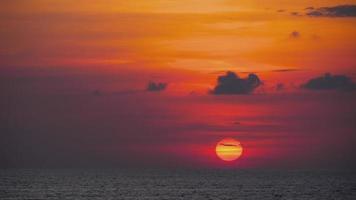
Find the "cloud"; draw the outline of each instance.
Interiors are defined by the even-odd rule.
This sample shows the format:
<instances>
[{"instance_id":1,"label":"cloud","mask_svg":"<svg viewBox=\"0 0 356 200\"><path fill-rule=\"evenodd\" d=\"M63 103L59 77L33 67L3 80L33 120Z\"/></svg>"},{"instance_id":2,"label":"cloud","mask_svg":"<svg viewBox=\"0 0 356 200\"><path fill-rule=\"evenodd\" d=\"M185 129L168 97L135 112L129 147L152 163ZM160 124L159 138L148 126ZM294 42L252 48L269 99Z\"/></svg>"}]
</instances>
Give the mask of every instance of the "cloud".
<instances>
[{"instance_id":1,"label":"cloud","mask_svg":"<svg viewBox=\"0 0 356 200\"><path fill-rule=\"evenodd\" d=\"M249 74L247 78L240 78L236 73L229 71L224 75L220 76L219 76L217 80L217 84L214 89L213 88L212 94L219 95L242 94L249 94L262 84L262 83L258 76L254 74L253 73Z\"/></svg>"},{"instance_id":2,"label":"cloud","mask_svg":"<svg viewBox=\"0 0 356 200\"><path fill-rule=\"evenodd\" d=\"M296 31L292 31L294 32L291 32L289 36L291 37L289 38L294 38L295 39L300 38L301 35L300 32Z\"/></svg>"},{"instance_id":3,"label":"cloud","mask_svg":"<svg viewBox=\"0 0 356 200\"><path fill-rule=\"evenodd\" d=\"M223 146L234 147L239 146L235 144L230 144L222 143L221 145Z\"/></svg>"},{"instance_id":4,"label":"cloud","mask_svg":"<svg viewBox=\"0 0 356 200\"><path fill-rule=\"evenodd\" d=\"M311 79L304 84L303 83L302 88L312 90L355 90L356 88L356 84L348 77L344 75L334 75L327 73L323 76L322 76Z\"/></svg>"},{"instance_id":5,"label":"cloud","mask_svg":"<svg viewBox=\"0 0 356 200\"><path fill-rule=\"evenodd\" d=\"M285 85L282 83L278 83L275 88L277 92L278 91L281 91L285 89Z\"/></svg>"},{"instance_id":6,"label":"cloud","mask_svg":"<svg viewBox=\"0 0 356 200\"><path fill-rule=\"evenodd\" d=\"M310 9L307 10L311 10L306 13L307 16L316 17L356 17L356 5L337 5L339 6L326 7L322 7Z\"/></svg>"},{"instance_id":7,"label":"cloud","mask_svg":"<svg viewBox=\"0 0 356 200\"><path fill-rule=\"evenodd\" d=\"M271 72L290 72L301 71L299 69L287 68L283 69L279 69L271 70Z\"/></svg>"},{"instance_id":8,"label":"cloud","mask_svg":"<svg viewBox=\"0 0 356 200\"><path fill-rule=\"evenodd\" d=\"M165 90L167 86L167 83L159 82L152 82L152 81L148 83L147 87L147 91L156 92Z\"/></svg>"},{"instance_id":9,"label":"cloud","mask_svg":"<svg viewBox=\"0 0 356 200\"><path fill-rule=\"evenodd\" d=\"M291 12L290 14L294 16L300 16L299 12Z\"/></svg>"}]
</instances>

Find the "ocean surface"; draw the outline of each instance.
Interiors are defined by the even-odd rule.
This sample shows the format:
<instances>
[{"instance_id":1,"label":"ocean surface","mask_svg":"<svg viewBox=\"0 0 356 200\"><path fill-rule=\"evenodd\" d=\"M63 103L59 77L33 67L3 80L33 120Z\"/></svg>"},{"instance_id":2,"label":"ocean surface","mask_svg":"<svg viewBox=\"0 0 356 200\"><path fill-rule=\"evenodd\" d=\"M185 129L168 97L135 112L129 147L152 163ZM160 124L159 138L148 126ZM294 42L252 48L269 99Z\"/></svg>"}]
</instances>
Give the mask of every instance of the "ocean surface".
<instances>
[{"instance_id":1,"label":"ocean surface","mask_svg":"<svg viewBox=\"0 0 356 200\"><path fill-rule=\"evenodd\" d=\"M356 199L356 174L352 172L328 171L270 171L248 170L106 170L68 170L60 169L42 170L9 169L0 171L0 200L25 199L58 199L62 200L71 199L79 200L90 199L150 199L154 200L175 199L203 200L216 199L257 199L301 199L310 200L315 199L326 200L330 199L351 200Z\"/></svg>"}]
</instances>

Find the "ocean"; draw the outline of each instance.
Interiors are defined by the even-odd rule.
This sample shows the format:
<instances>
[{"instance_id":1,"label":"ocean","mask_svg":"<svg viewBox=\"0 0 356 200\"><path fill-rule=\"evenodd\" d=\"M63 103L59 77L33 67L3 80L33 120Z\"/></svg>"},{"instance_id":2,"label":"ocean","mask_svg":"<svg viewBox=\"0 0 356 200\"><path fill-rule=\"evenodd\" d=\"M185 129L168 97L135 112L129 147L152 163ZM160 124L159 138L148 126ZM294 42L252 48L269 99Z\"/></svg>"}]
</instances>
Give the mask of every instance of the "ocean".
<instances>
[{"instance_id":1,"label":"ocean","mask_svg":"<svg viewBox=\"0 0 356 200\"><path fill-rule=\"evenodd\" d=\"M330 199L351 200L356 199L356 173L352 172L330 171L308 171L234 170L223 169L195 170L190 169L170 170L165 169L143 170L128 169L124 170L116 169L95 170L63 169L5 169L0 171L0 200L30 199L43 200L59 200L114 199L123 200L127 199L168 200L178 199L199 200L218 200L261 199L265 200L272 199L300 199L311 200L315 199L326 200Z\"/></svg>"}]
</instances>

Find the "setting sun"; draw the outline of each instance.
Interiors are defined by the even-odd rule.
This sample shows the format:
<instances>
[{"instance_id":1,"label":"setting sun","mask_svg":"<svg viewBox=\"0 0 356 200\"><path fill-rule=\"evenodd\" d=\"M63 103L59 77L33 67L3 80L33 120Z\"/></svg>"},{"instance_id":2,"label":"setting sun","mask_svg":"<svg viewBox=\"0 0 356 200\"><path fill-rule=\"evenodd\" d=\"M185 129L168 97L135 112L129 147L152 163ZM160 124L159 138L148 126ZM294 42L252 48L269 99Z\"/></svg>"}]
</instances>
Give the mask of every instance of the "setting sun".
<instances>
[{"instance_id":1,"label":"setting sun","mask_svg":"<svg viewBox=\"0 0 356 200\"><path fill-rule=\"evenodd\" d=\"M232 138L226 138L222 140L216 145L216 153L219 158L224 161L233 161L237 159L241 156L243 151L243 147L241 146L240 142Z\"/></svg>"}]
</instances>

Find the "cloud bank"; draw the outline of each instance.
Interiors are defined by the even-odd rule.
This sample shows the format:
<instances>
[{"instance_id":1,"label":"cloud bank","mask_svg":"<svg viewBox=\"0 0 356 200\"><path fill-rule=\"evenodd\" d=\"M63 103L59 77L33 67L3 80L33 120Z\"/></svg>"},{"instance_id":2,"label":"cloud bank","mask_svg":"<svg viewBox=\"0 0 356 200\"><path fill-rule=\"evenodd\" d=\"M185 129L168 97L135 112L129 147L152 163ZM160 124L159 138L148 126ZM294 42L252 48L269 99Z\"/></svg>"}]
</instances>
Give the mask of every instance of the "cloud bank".
<instances>
[{"instance_id":1,"label":"cloud bank","mask_svg":"<svg viewBox=\"0 0 356 200\"><path fill-rule=\"evenodd\" d=\"M262 83L258 76L254 74L253 73L249 74L247 78L240 78L236 73L229 71L225 74L226 75L219 76L217 80L217 84L214 89L213 88L212 94L219 95L232 95L245 94L249 94L251 93L262 84Z\"/></svg>"},{"instance_id":2,"label":"cloud bank","mask_svg":"<svg viewBox=\"0 0 356 200\"><path fill-rule=\"evenodd\" d=\"M318 8L308 7L306 15L314 17L356 17L356 5L337 5L339 6L326 7L322 7Z\"/></svg>"},{"instance_id":3,"label":"cloud bank","mask_svg":"<svg viewBox=\"0 0 356 200\"><path fill-rule=\"evenodd\" d=\"M302 88L312 90L355 90L356 88L356 83L355 83L348 77L344 75L333 75L329 73L328 73L323 76L318 77L314 78L311 79L304 84L303 83Z\"/></svg>"}]
</instances>

